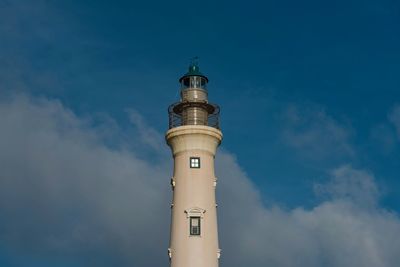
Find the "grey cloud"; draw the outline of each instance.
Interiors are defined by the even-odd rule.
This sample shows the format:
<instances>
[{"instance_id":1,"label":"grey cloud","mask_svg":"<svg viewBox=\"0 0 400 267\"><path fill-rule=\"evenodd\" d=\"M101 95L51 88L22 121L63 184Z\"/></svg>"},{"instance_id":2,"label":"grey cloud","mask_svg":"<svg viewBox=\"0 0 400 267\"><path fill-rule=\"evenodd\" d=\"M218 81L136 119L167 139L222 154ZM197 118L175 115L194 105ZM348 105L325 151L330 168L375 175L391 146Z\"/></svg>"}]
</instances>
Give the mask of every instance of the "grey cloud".
<instances>
[{"instance_id":1,"label":"grey cloud","mask_svg":"<svg viewBox=\"0 0 400 267\"><path fill-rule=\"evenodd\" d=\"M315 189L318 194L324 194L336 199L346 199L354 203L367 207L374 206L379 198L379 191L372 173L362 170L353 169L350 165L345 165L331 171L331 181L326 184L316 184Z\"/></svg>"},{"instance_id":2,"label":"grey cloud","mask_svg":"<svg viewBox=\"0 0 400 267\"><path fill-rule=\"evenodd\" d=\"M37 257L59 253L64 259L80 257L85 266L107 266L111 264L101 257L106 255L110 261L123 260L119 266L124 266L124 262L142 265L157 265L166 264L164 255L167 244L167 219L163 220L164 225L160 225L160 218L169 218L169 207L168 168L138 159L137 155L131 151L111 149L103 144L101 137L91 127L90 122L79 119L70 111L64 108L59 102L25 97L17 97L9 102L2 102L0 108L0 124L2 129L0 135L0 210L2 214L0 221L0 240L21 253ZM99 255L99 261L92 260ZM149 258L149 254L157 256Z\"/></svg>"},{"instance_id":3,"label":"grey cloud","mask_svg":"<svg viewBox=\"0 0 400 267\"><path fill-rule=\"evenodd\" d=\"M1 245L18 254L56 263L74 261L85 266L168 266L166 253L169 231L169 203L171 195L169 184L171 158L161 152L162 161L143 160L140 156L142 151L123 146L111 147L105 144L101 128L94 127L91 120L80 118L55 100L32 98L28 96L17 96L0 101L0 236ZM223 252L220 266L310 266L345 267L349 266L384 267L398 266L400 259L397 251L400 246L400 222L397 214L379 207L378 202L379 193L376 187L373 174L347 165L337 168L330 173L332 181L320 187L321 191L328 194L323 202L311 209L298 208L286 211L278 206L265 207L256 187L242 170L231 153L221 150L217 157L218 193L221 247ZM161 134L155 134L152 139L153 148L162 145ZM142 133L155 132L150 127L136 122L136 127L142 127ZM143 139L139 133L133 140L147 145L149 140ZM366 205L362 204L364 200L376 204ZM119 137L116 127L114 137Z\"/></svg>"},{"instance_id":4,"label":"grey cloud","mask_svg":"<svg viewBox=\"0 0 400 267\"><path fill-rule=\"evenodd\" d=\"M147 145L156 150L160 150L160 149L164 144L162 135L154 129L148 126L146 122L140 113L133 109L128 109L127 111L129 115L130 121L134 124L138 131L141 140Z\"/></svg>"}]
</instances>

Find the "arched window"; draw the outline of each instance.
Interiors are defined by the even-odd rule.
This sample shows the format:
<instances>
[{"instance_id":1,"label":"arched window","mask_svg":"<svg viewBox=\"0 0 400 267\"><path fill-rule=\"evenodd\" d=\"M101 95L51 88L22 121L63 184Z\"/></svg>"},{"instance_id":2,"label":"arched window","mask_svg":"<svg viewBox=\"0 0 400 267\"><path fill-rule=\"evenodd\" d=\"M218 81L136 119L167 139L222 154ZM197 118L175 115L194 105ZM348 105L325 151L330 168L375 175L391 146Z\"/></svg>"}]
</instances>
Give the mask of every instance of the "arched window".
<instances>
[{"instance_id":1,"label":"arched window","mask_svg":"<svg viewBox=\"0 0 400 267\"><path fill-rule=\"evenodd\" d=\"M201 236L201 222L203 218L203 214L205 213L205 210L197 207L195 207L184 211L187 213L187 217L189 220L189 235L192 236Z\"/></svg>"}]
</instances>

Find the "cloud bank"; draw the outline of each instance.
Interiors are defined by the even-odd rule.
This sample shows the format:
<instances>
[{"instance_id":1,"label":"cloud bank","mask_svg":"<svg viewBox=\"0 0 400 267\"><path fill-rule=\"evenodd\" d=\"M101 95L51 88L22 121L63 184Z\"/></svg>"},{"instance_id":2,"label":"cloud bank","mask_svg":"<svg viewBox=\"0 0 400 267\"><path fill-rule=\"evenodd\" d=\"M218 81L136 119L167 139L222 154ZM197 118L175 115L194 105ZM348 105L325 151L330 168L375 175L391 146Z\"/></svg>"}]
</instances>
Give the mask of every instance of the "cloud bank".
<instances>
[{"instance_id":1,"label":"cloud bank","mask_svg":"<svg viewBox=\"0 0 400 267\"><path fill-rule=\"evenodd\" d=\"M142 145L136 146L121 144L110 146L103 136L108 123L99 127L89 118L79 117L56 100L19 95L9 98L3 98L0 103L0 249L9 253L57 265L70 262L72 266L168 266L166 250L168 246L171 192L169 186L172 162L165 150L161 135L143 123L140 114L130 111L131 120L138 130L131 137L132 142ZM220 240L222 251L221 266L271 266L380 267L399 266L400 222L398 215L379 206L379 190L376 185L374 175L368 171L356 169L349 165L340 166L329 173L331 180L328 184L315 186L315 191L322 196L319 204L311 209L299 208L288 210L272 205L267 207L262 204L261 197L255 186L242 170L231 153L221 150L217 157ZM159 148L162 160L155 161L141 157L146 147L153 150ZM345 138L346 134L332 126L328 121L326 129L338 130L338 139ZM114 139L119 137L118 129L110 126Z\"/></svg>"}]
</instances>

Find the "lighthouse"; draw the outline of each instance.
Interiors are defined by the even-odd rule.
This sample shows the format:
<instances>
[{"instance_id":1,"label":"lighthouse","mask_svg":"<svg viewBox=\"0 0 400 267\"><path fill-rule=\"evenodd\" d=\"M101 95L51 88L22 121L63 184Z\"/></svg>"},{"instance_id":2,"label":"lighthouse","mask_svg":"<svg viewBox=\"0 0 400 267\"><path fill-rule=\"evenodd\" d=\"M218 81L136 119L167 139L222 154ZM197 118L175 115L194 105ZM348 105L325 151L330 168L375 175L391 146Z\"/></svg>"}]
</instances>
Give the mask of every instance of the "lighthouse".
<instances>
[{"instance_id":1,"label":"lighthouse","mask_svg":"<svg viewBox=\"0 0 400 267\"><path fill-rule=\"evenodd\" d=\"M219 106L208 103L208 78L200 72L197 62L193 61L190 65L187 73L182 76L179 81L181 87L180 94L180 101L171 105L168 110L169 116L169 129L166 133L166 142L171 148L174 161L173 175L171 179L171 185L173 193L173 198L171 206L171 222L170 245L168 252L171 267L217 267L220 256L220 250L218 240L217 217L217 206L215 193L217 185L217 180L214 169L214 160L217 148L221 142L222 136L219 125Z\"/></svg>"}]
</instances>

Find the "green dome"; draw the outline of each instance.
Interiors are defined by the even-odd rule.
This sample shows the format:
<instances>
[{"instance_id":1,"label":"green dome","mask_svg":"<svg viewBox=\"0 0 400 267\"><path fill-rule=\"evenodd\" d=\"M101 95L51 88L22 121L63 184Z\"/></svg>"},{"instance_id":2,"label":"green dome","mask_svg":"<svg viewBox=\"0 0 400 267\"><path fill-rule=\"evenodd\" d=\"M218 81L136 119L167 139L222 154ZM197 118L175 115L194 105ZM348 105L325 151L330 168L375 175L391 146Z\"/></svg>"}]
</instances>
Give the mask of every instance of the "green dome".
<instances>
[{"instance_id":1,"label":"green dome","mask_svg":"<svg viewBox=\"0 0 400 267\"><path fill-rule=\"evenodd\" d=\"M197 62L193 61L190 65L188 69L188 72L182 76L179 80L180 83L184 78L192 76L199 76L205 78L207 81L208 83L208 78L200 72L200 70Z\"/></svg>"}]
</instances>

